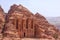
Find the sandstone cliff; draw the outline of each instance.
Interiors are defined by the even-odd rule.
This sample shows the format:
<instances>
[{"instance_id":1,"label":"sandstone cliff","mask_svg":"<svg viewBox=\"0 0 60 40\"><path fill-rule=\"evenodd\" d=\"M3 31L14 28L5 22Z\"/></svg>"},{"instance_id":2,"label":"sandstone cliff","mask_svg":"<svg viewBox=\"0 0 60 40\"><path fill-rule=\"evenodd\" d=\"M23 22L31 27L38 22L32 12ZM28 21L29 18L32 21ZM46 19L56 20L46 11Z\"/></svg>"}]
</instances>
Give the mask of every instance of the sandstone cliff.
<instances>
[{"instance_id":1,"label":"sandstone cliff","mask_svg":"<svg viewBox=\"0 0 60 40\"><path fill-rule=\"evenodd\" d=\"M54 39L59 39L60 37L60 31L53 25L48 22L45 17L41 15L38 13L35 14L35 15L26 8L24 6L20 5L19 5L13 4L15 5L12 5L10 9L6 15L1 7L0 8L0 23L1 21L0 26L0 34L1 34L0 38L3 40L22 40L19 38L41 38Z\"/></svg>"},{"instance_id":2,"label":"sandstone cliff","mask_svg":"<svg viewBox=\"0 0 60 40\"><path fill-rule=\"evenodd\" d=\"M5 22L5 16L4 11L1 7L0 5L0 40L3 38L3 32L2 34Z\"/></svg>"}]
</instances>

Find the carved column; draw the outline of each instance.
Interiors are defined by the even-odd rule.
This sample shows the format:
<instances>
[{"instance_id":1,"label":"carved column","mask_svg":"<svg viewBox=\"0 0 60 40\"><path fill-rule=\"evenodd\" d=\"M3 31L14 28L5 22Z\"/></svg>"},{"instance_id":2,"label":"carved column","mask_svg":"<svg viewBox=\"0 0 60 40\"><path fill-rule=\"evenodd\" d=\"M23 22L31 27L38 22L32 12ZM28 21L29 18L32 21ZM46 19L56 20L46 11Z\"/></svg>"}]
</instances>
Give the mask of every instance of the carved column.
<instances>
[{"instance_id":1,"label":"carved column","mask_svg":"<svg viewBox=\"0 0 60 40\"><path fill-rule=\"evenodd\" d=\"M28 18L28 37L32 38L33 36L34 38L34 29L33 22L33 18Z\"/></svg>"}]
</instances>

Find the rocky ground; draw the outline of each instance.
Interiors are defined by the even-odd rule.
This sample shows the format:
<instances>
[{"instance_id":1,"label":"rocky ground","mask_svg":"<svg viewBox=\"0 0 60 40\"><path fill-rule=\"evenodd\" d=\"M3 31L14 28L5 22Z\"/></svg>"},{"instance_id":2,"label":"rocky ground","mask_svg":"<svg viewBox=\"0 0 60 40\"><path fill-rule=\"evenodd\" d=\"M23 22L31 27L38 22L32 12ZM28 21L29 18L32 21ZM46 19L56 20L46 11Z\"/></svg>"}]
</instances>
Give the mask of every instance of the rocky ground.
<instances>
[{"instance_id":1,"label":"rocky ground","mask_svg":"<svg viewBox=\"0 0 60 40\"><path fill-rule=\"evenodd\" d=\"M35 38L23 38L20 40L56 40L56 39L46 39L40 38L42 39L37 38L39 39ZM60 40L58 38L57 40Z\"/></svg>"}]
</instances>

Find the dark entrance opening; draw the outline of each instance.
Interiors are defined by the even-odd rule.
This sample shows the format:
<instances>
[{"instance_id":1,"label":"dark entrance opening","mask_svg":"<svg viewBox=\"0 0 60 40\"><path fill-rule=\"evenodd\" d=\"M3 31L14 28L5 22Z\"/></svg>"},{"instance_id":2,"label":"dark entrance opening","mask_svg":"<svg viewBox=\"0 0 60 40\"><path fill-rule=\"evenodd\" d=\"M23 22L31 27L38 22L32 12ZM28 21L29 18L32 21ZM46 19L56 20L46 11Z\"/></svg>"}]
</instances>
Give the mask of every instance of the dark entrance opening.
<instances>
[{"instance_id":1,"label":"dark entrance opening","mask_svg":"<svg viewBox=\"0 0 60 40\"><path fill-rule=\"evenodd\" d=\"M25 31L24 33L24 38L25 36Z\"/></svg>"}]
</instances>

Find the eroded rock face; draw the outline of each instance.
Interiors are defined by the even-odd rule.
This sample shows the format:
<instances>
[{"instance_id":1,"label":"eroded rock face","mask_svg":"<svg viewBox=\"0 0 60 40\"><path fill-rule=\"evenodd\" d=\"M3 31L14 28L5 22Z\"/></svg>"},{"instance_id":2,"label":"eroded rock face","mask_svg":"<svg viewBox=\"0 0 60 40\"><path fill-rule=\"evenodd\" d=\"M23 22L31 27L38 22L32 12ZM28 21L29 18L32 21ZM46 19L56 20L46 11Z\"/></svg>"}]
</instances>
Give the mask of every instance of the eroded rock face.
<instances>
[{"instance_id":1,"label":"eroded rock face","mask_svg":"<svg viewBox=\"0 0 60 40\"><path fill-rule=\"evenodd\" d=\"M21 5L18 5L14 4L14 6L13 4L7 14L4 14L3 10L2 12L2 8L0 8L0 17L1 15L0 20L1 23L0 24L1 29L0 30L0 34L3 34L2 37L3 35L3 40L20 40L20 38L43 38L52 39L56 39L60 37L60 33L58 29L55 29L57 28L53 25L52 25L49 23L48 22L45 17L41 15L38 13L35 14L35 15L32 13L26 8ZM1 33L1 32L2 32L3 33Z\"/></svg>"},{"instance_id":2,"label":"eroded rock face","mask_svg":"<svg viewBox=\"0 0 60 40\"><path fill-rule=\"evenodd\" d=\"M0 5L0 40L3 38L3 32L2 34L5 22L5 15L3 10Z\"/></svg>"},{"instance_id":3,"label":"eroded rock face","mask_svg":"<svg viewBox=\"0 0 60 40\"><path fill-rule=\"evenodd\" d=\"M29 12L30 11L22 6L22 5L16 6L15 10L12 10L12 7L14 8L15 7L15 5L12 6L9 12L8 12L8 14L7 14L7 21L6 21L7 22L5 27L6 27L6 30L5 33L8 33L7 35L9 36L8 34L12 34L8 32L13 32L13 33L16 33L16 31L19 37L24 38L24 37L28 37L31 38L34 37L34 23L33 22L34 21L33 14L31 12ZM16 35L16 34L13 34L13 35ZM11 11L13 11L12 13ZM11 12L11 13L10 12ZM7 31L7 32L6 32Z\"/></svg>"},{"instance_id":4,"label":"eroded rock face","mask_svg":"<svg viewBox=\"0 0 60 40\"><path fill-rule=\"evenodd\" d=\"M48 22L45 17L44 17L38 13L36 13L35 16L37 20L34 22L36 22L35 26L36 24L36 37L46 38L50 39L50 38L54 39L52 38L58 37L59 39L59 35L60 36L58 32L60 31L53 25L49 23ZM37 26L38 26L38 27L37 28ZM55 36L54 37L54 35L55 35Z\"/></svg>"}]
</instances>

